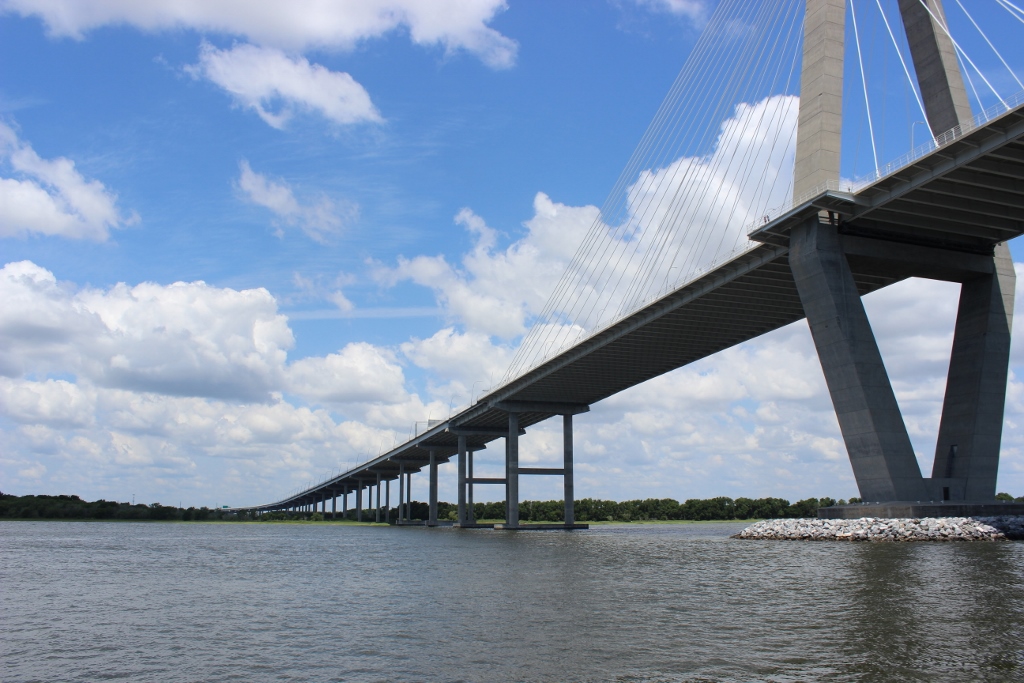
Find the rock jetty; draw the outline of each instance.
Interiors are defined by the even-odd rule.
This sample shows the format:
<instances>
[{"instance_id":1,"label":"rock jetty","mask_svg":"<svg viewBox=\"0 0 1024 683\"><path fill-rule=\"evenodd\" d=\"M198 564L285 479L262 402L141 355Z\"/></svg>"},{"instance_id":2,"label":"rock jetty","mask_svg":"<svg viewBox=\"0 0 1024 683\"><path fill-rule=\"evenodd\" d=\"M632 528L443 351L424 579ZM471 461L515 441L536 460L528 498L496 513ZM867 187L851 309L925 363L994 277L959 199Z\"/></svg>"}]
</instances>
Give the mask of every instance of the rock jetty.
<instances>
[{"instance_id":1,"label":"rock jetty","mask_svg":"<svg viewBox=\"0 0 1024 683\"><path fill-rule=\"evenodd\" d=\"M995 541L1024 539L1024 516L1008 516L1004 517L966 517L891 519L869 517L858 519L777 519L760 521L748 527L732 538L756 540L861 541L892 542L930 541Z\"/></svg>"}]
</instances>

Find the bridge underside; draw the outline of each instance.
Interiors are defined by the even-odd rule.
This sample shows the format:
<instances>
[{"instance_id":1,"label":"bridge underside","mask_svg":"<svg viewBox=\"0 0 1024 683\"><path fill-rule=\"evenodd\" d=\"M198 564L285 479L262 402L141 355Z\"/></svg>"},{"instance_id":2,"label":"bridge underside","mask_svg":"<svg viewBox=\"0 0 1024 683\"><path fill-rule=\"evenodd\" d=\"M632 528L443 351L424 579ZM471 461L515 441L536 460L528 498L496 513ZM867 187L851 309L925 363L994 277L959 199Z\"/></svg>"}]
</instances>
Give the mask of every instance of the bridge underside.
<instances>
[{"instance_id":1,"label":"bridge underside","mask_svg":"<svg viewBox=\"0 0 1024 683\"><path fill-rule=\"evenodd\" d=\"M1024 114L1020 106L967 133L857 193L825 192L765 225L750 235L759 245L614 324L496 390L456 416L360 467L290 498L253 509L268 510L295 507L354 490L406 474L449 460L460 452L458 429L463 430L464 452L480 450L493 440L509 435L509 405L514 401L517 431L558 415L572 413L635 385L806 317L789 258L793 230L816 219L834 225L859 296L913 276L965 283L994 272L993 255L997 246L1024 233Z\"/></svg>"}]
</instances>

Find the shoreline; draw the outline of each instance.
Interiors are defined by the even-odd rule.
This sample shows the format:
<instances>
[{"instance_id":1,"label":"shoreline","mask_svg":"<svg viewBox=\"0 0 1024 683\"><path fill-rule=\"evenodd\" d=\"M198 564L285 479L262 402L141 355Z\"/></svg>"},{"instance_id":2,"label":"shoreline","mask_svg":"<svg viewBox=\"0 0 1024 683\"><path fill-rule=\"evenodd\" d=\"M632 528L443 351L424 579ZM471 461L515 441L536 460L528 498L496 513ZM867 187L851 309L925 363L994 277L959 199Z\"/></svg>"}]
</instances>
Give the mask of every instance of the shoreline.
<instances>
[{"instance_id":1,"label":"shoreline","mask_svg":"<svg viewBox=\"0 0 1024 683\"><path fill-rule=\"evenodd\" d=\"M184 524L207 525L214 524L237 525L336 525L389 527L398 525L381 522L346 520L304 520L300 519L288 520L168 520L136 519L71 518L0 518L0 522L39 522L112 523L173 524ZM753 519L713 520L654 520L620 521L594 521L582 522L593 526L629 526L652 525L694 525L732 523L741 524L749 524L763 520ZM478 522L486 524L492 523L503 524L504 520L485 519ZM528 522L547 524L562 524L561 520L545 522ZM413 527L424 526L419 524L407 525Z\"/></svg>"}]
</instances>

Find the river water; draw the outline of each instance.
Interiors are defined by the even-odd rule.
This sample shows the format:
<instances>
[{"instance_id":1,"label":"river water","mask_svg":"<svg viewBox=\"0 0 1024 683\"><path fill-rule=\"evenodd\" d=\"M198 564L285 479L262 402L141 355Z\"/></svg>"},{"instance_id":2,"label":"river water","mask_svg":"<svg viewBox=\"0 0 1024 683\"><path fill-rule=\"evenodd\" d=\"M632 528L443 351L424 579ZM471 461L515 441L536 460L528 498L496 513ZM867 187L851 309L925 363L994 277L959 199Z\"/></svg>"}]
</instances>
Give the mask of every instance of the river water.
<instances>
[{"instance_id":1,"label":"river water","mask_svg":"<svg viewBox=\"0 0 1024 683\"><path fill-rule=\"evenodd\" d=\"M6 683L33 681L622 681L1024 681L1024 543L872 544L741 541L728 538L740 524L602 526L579 532L531 532L287 524L215 524L0 522L0 679Z\"/></svg>"}]
</instances>

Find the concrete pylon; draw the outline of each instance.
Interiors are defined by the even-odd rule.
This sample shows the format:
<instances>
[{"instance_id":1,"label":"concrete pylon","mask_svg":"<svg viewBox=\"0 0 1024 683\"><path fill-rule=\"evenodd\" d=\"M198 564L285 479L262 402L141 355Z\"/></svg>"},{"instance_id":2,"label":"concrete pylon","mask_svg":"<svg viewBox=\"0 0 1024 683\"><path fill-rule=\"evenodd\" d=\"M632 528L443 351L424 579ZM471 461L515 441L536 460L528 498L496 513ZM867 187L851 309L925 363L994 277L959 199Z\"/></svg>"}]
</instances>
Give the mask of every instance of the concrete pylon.
<instances>
[{"instance_id":1,"label":"concrete pylon","mask_svg":"<svg viewBox=\"0 0 1024 683\"><path fill-rule=\"evenodd\" d=\"M983 502L994 499L1005 397L1015 277L1007 245L996 246L991 271L963 281L944 404L931 480L923 478L846 256L838 218L818 216L791 231L789 261L862 497L869 501L961 500ZM794 196L799 197L839 178L845 0L807 0ZM971 118L971 112L940 0L898 0L930 129L936 136Z\"/></svg>"},{"instance_id":2,"label":"concrete pylon","mask_svg":"<svg viewBox=\"0 0 1024 683\"><path fill-rule=\"evenodd\" d=\"M838 181L842 122L842 104L845 22L845 0L807 0L805 17L800 99L794 181L794 198L799 197L829 181Z\"/></svg>"},{"instance_id":3,"label":"concrete pylon","mask_svg":"<svg viewBox=\"0 0 1024 683\"><path fill-rule=\"evenodd\" d=\"M816 216L792 231L790 241L790 265L833 403L862 498L869 501L927 500L926 490L907 431L835 225L822 224Z\"/></svg>"},{"instance_id":4,"label":"concrete pylon","mask_svg":"<svg viewBox=\"0 0 1024 683\"><path fill-rule=\"evenodd\" d=\"M899 9L910 49L926 115L934 137L972 118L971 109L960 71L954 45L948 33L944 11L941 0L899 0Z\"/></svg>"},{"instance_id":5,"label":"concrete pylon","mask_svg":"<svg viewBox=\"0 0 1024 683\"><path fill-rule=\"evenodd\" d=\"M1015 273L1007 244L1000 244L994 250L992 275L982 275L962 283L957 319L933 469L930 494L936 500L992 501L995 495L1008 369L1015 285ZM900 0L899 5L930 129L935 137L971 119L972 113L953 44L948 32L942 0Z\"/></svg>"},{"instance_id":6,"label":"concrete pylon","mask_svg":"<svg viewBox=\"0 0 1024 683\"><path fill-rule=\"evenodd\" d=\"M1008 246L1004 243L996 247L993 259L996 272L966 281L962 285L952 351L932 474L934 484L933 497L944 500L986 501L995 499L1011 340L1012 318L1016 277Z\"/></svg>"}]
</instances>

